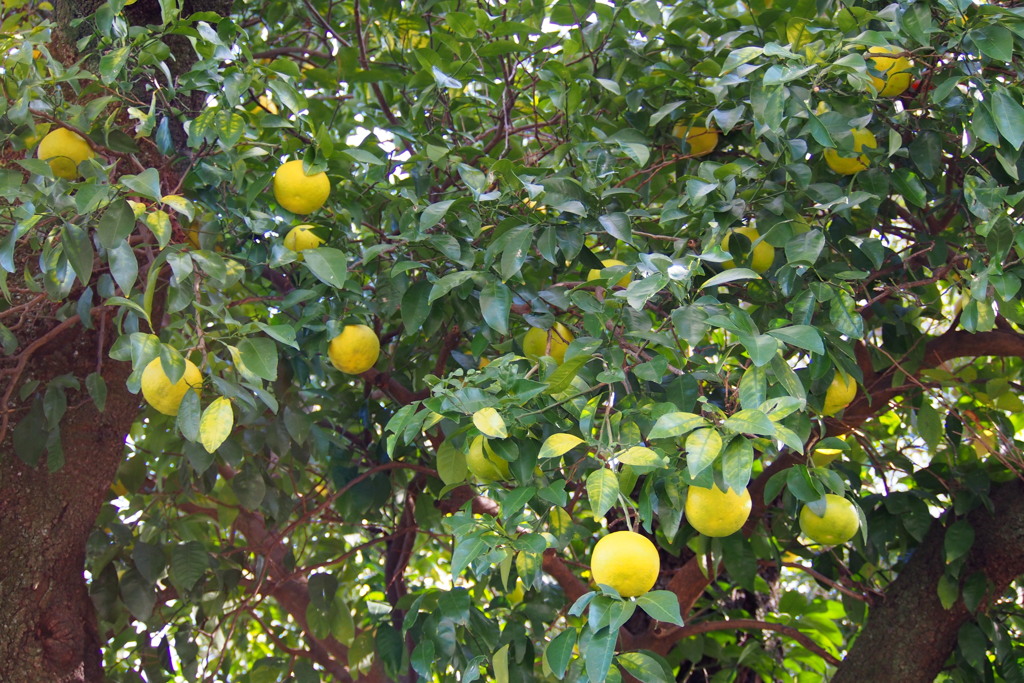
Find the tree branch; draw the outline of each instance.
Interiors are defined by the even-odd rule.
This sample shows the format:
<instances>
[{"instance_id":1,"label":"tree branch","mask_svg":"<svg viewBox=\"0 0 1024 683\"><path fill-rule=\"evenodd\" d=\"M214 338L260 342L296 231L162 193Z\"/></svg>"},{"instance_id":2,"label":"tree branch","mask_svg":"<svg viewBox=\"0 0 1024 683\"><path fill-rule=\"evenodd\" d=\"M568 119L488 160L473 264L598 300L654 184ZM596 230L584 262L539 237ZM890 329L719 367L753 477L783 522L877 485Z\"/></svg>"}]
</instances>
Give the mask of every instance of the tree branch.
<instances>
[{"instance_id":1,"label":"tree branch","mask_svg":"<svg viewBox=\"0 0 1024 683\"><path fill-rule=\"evenodd\" d=\"M716 631L739 630L756 630L777 632L799 643L807 649L813 652L832 665L839 666L842 662L829 652L817 644L809 637L795 627L751 619L733 619L735 620L700 622L681 627L672 627L664 631L661 637L674 643L685 638ZM890 679L874 678L873 680L898 680Z\"/></svg>"}]
</instances>

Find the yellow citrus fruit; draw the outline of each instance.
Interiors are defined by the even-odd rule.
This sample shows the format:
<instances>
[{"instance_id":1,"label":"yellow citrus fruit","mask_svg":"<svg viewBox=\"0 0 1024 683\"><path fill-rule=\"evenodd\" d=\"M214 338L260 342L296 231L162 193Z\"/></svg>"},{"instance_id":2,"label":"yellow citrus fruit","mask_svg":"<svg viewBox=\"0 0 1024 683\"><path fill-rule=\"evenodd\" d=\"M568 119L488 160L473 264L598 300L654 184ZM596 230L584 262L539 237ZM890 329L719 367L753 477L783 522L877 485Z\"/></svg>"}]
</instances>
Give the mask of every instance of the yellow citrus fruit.
<instances>
[{"instance_id":1,"label":"yellow citrus fruit","mask_svg":"<svg viewBox=\"0 0 1024 683\"><path fill-rule=\"evenodd\" d=\"M810 539L823 545L836 545L844 543L853 538L859 529L859 519L854 505L848 499L832 494L826 494L826 509L823 517L817 515L807 506L802 507L799 517L799 522L802 533Z\"/></svg>"},{"instance_id":2,"label":"yellow citrus fruit","mask_svg":"<svg viewBox=\"0 0 1024 683\"><path fill-rule=\"evenodd\" d=\"M366 325L347 325L340 334L334 337L329 344L328 354L332 363L339 371L350 374L360 374L370 369L376 362L379 356L380 346L378 338L374 331Z\"/></svg>"},{"instance_id":3,"label":"yellow citrus fruit","mask_svg":"<svg viewBox=\"0 0 1024 683\"><path fill-rule=\"evenodd\" d=\"M813 464L817 467L826 467L839 457L844 451L840 448L834 448L826 447L822 448L816 447L813 451L811 456ZM845 440L845 435L837 438Z\"/></svg>"},{"instance_id":4,"label":"yellow citrus fruit","mask_svg":"<svg viewBox=\"0 0 1024 683\"><path fill-rule=\"evenodd\" d=\"M971 441L976 454L980 457L989 455L997 450L998 439L994 431L986 428L973 435Z\"/></svg>"},{"instance_id":5,"label":"yellow citrus fruit","mask_svg":"<svg viewBox=\"0 0 1024 683\"><path fill-rule=\"evenodd\" d=\"M260 114L265 112L276 116L279 112L278 108L272 98L264 94L258 97L258 106L253 107L251 111L256 114Z\"/></svg>"},{"instance_id":6,"label":"yellow citrus fruit","mask_svg":"<svg viewBox=\"0 0 1024 683\"><path fill-rule=\"evenodd\" d=\"M180 404L189 389L201 394L202 375L197 366L189 360L185 359L185 370L181 378L173 384L164 372L161 360L157 357L148 363L141 376L141 389L144 399L157 411L166 415L174 416L178 414Z\"/></svg>"},{"instance_id":7,"label":"yellow citrus fruit","mask_svg":"<svg viewBox=\"0 0 1024 683\"><path fill-rule=\"evenodd\" d=\"M521 603L525 596L525 587L521 579L517 579L514 588L506 594L509 603L514 605Z\"/></svg>"},{"instance_id":8,"label":"yellow citrus fruit","mask_svg":"<svg viewBox=\"0 0 1024 683\"><path fill-rule=\"evenodd\" d=\"M823 407L822 414L828 416L835 415L844 409L851 403L857 392L857 386L856 381L853 377L837 371L826 392Z\"/></svg>"},{"instance_id":9,"label":"yellow citrus fruit","mask_svg":"<svg viewBox=\"0 0 1024 683\"><path fill-rule=\"evenodd\" d=\"M762 273L768 270L774 262L776 248L764 241L755 244L760 236L756 228L749 226L745 226L733 230L725 236L722 242L722 249L729 251L729 236L733 232L746 236L753 246L747 256L749 260L749 267L756 272ZM724 268L736 268L735 260L729 260L723 263Z\"/></svg>"},{"instance_id":10,"label":"yellow citrus fruit","mask_svg":"<svg viewBox=\"0 0 1024 683\"><path fill-rule=\"evenodd\" d=\"M911 64L905 56L873 56L877 55L899 55L905 51L899 47L876 47L867 48L869 55L867 59L872 69L885 75L884 79L871 75L871 81L881 97L897 97L907 90L911 83L912 76L910 72Z\"/></svg>"},{"instance_id":11,"label":"yellow citrus fruit","mask_svg":"<svg viewBox=\"0 0 1024 683\"><path fill-rule=\"evenodd\" d=\"M86 140L78 134L65 128L57 128L46 135L39 144L37 155L39 159L49 162L50 167L55 176L70 180L76 179L81 175L78 171L78 165L82 162L93 157L95 153Z\"/></svg>"},{"instance_id":12,"label":"yellow citrus fruit","mask_svg":"<svg viewBox=\"0 0 1024 683\"><path fill-rule=\"evenodd\" d=\"M495 454L483 436L478 436L471 441L469 451L466 456L467 467L478 479L484 482L489 482L512 479L508 461Z\"/></svg>"},{"instance_id":13,"label":"yellow citrus fruit","mask_svg":"<svg viewBox=\"0 0 1024 683\"><path fill-rule=\"evenodd\" d=\"M320 208L326 201L330 193L330 182L326 174L322 172L311 175L305 174L302 160L294 160L282 164L274 174L273 189L276 200L284 208L296 214L308 214Z\"/></svg>"},{"instance_id":14,"label":"yellow citrus fruit","mask_svg":"<svg viewBox=\"0 0 1024 683\"><path fill-rule=\"evenodd\" d=\"M863 128L851 130L853 137L853 150L860 155L853 157L842 156L835 148L825 148L824 155L827 165L836 173L842 175L851 175L866 169L871 163L865 154L859 154L865 146L873 149L877 147L877 140L871 132Z\"/></svg>"},{"instance_id":15,"label":"yellow citrus fruit","mask_svg":"<svg viewBox=\"0 0 1024 683\"><path fill-rule=\"evenodd\" d=\"M677 123L673 129L673 136L685 139L689 147L689 155L695 158L710 154L717 146L719 139L719 131L713 128L694 126L689 126L683 123Z\"/></svg>"},{"instance_id":16,"label":"yellow citrus fruit","mask_svg":"<svg viewBox=\"0 0 1024 683\"><path fill-rule=\"evenodd\" d=\"M549 354L559 365L563 362L566 350L569 344L575 338L565 325L556 322L550 331L539 328L531 328L526 334L523 340L523 351L529 357L540 357Z\"/></svg>"},{"instance_id":17,"label":"yellow citrus fruit","mask_svg":"<svg viewBox=\"0 0 1024 683\"><path fill-rule=\"evenodd\" d=\"M700 533L710 537L726 537L740 530L747 520L751 511L752 501L749 492L745 489L738 493L732 489L724 491L716 485L710 488L695 486L689 486L685 508L686 519Z\"/></svg>"},{"instance_id":18,"label":"yellow citrus fruit","mask_svg":"<svg viewBox=\"0 0 1024 683\"><path fill-rule=\"evenodd\" d=\"M612 587L623 597L635 597L650 591L656 583L660 570L660 558L657 548L649 539L635 532L629 531L618 531L607 535L598 540L593 550L591 558L591 572L594 582Z\"/></svg>"},{"instance_id":19,"label":"yellow citrus fruit","mask_svg":"<svg viewBox=\"0 0 1024 683\"><path fill-rule=\"evenodd\" d=\"M315 249L325 242L313 230L314 226L307 224L303 224L292 228L286 235L283 242L285 247L296 252L300 252L309 249Z\"/></svg>"},{"instance_id":20,"label":"yellow citrus fruit","mask_svg":"<svg viewBox=\"0 0 1024 683\"><path fill-rule=\"evenodd\" d=\"M628 273L611 286L626 287L632 282L632 275ZM627 266L624 262L614 259L605 259L601 261L604 268L616 266ZM602 274L602 269L592 269L588 272L587 281L591 281L600 278Z\"/></svg>"}]
</instances>

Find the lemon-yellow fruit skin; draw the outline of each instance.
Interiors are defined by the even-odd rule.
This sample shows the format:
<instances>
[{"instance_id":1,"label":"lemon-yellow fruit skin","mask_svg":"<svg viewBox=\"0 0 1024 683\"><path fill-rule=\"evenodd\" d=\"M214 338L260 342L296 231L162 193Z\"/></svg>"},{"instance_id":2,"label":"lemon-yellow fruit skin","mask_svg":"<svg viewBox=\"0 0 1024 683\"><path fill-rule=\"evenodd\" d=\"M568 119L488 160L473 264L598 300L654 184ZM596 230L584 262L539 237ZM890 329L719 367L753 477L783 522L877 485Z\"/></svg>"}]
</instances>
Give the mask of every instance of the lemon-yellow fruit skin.
<instances>
[{"instance_id":1,"label":"lemon-yellow fruit skin","mask_svg":"<svg viewBox=\"0 0 1024 683\"><path fill-rule=\"evenodd\" d=\"M507 480L512 478L508 462L493 452L484 436L477 436L470 444L469 452L465 455L467 466L471 473L484 483Z\"/></svg>"},{"instance_id":2,"label":"lemon-yellow fruit skin","mask_svg":"<svg viewBox=\"0 0 1024 683\"><path fill-rule=\"evenodd\" d=\"M859 529L859 519L854 505L848 500L840 496L832 494L826 494L826 508L824 517L819 517L807 506L802 507L799 517L799 522L802 533L808 538L823 545L837 545L845 543L854 537Z\"/></svg>"},{"instance_id":3,"label":"lemon-yellow fruit skin","mask_svg":"<svg viewBox=\"0 0 1024 683\"><path fill-rule=\"evenodd\" d=\"M342 372L350 374L360 374L370 369L378 360L380 348L379 339L372 329L365 325L347 325L340 334L334 337L329 344L328 355L335 368Z\"/></svg>"},{"instance_id":4,"label":"lemon-yellow fruit skin","mask_svg":"<svg viewBox=\"0 0 1024 683\"><path fill-rule=\"evenodd\" d=\"M141 391L146 402L159 412L171 416L177 416L180 404L188 390L193 389L198 395L201 391L202 374L196 365L189 360L185 359L185 370L181 378L176 382L172 384L163 369L161 361L159 357L149 362L143 371L141 379Z\"/></svg>"},{"instance_id":5,"label":"lemon-yellow fruit skin","mask_svg":"<svg viewBox=\"0 0 1024 683\"><path fill-rule=\"evenodd\" d=\"M655 586L660 570L660 559L657 548L648 538L631 531L618 531L604 536L596 543L591 556L591 571L594 582L612 587L623 597L635 597L648 592Z\"/></svg>"},{"instance_id":6,"label":"lemon-yellow fruit skin","mask_svg":"<svg viewBox=\"0 0 1024 683\"><path fill-rule=\"evenodd\" d=\"M556 322L550 331L539 328L531 328L526 334L523 341L523 351L529 357L540 357L549 354L559 365L563 362L567 347L573 341L574 336L565 325ZM550 339L550 351L547 351L549 339Z\"/></svg>"},{"instance_id":7,"label":"lemon-yellow fruit skin","mask_svg":"<svg viewBox=\"0 0 1024 683\"><path fill-rule=\"evenodd\" d=\"M694 126L678 123L673 129L673 136L684 138L689 146L689 155L694 158L706 156L716 148L719 140L719 131L713 128Z\"/></svg>"},{"instance_id":8,"label":"lemon-yellow fruit skin","mask_svg":"<svg viewBox=\"0 0 1024 683\"><path fill-rule=\"evenodd\" d=\"M603 259L602 264L604 268L616 266L625 266L628 264L616 259ZM628 273L611 286L626 287L632 282L632 275ZM600 278L602 271L599 269L592 269L588 272L587 281L591 281Z\"/></svg>"},{"instance_id":9,"label":"lemon-yellow fruit skin","mask_svg":"<svg viewBox=\"0 0 1024 683\"><path fill-rule=\"evenodd\" d=\"M827 165L836 173L842 175L852 175L866 169L870 164L868 157L860 153L864 147L877 148L877 140L871 132L865 129L852 129L854 151L858 153L858 156L852 157L841 156L835 148L825 148L824 155Z\"/></svg>"},{"instance_id":10,"label":"lemon-yellow fruit skin","mask_svg":"<svg viewBox=\"0 0 1024 683\"><path fill-rule=\"evenodd\" d=\"M972 445L975 452L979 457L984 457L996 451L997 449L998 439L995 433L992 429L984 429L972 437Z\"/></svg>"},{"instance_id":11,"label":"lemon-yellow fruit skin","mask_svg":"<svg viewBox=\"0 0 1024 683\"><path fill-rule=\"evenodd\" d=\"M748 256L750 261L749 267L757 273L764 273L770 268L774 261L775 255L775 248L764 241L754 244L760 236L756 228L749 226L743 226L732 231L747 237L753 246ZM723 238L722 248L728 252L730 232ZM723 263L724 268L736 268L735 260L729 260Z\"/></svg>"},{"instance_id":12,"label":"lemon-yellow fruit skin","mask_svg":"<svg viewBox=\"0 0 1024 683\"><path fill-rule=\"evenodd\" d=\"M868 48L868 60L875 71L885 74L885 79L871 76L872 83L881 97L897 97L907 90L911 83L912 78L910 61L904 56L894 57L886 55L898 55L904 52L903 48L895 47L880 47L876 46Z\"/></svg>"},{"instance_id":13,"label":"lemon-yellow fruit skin","mask_svg":"<svg viewBox=\"0 0 1024 683\"><path fill-rule=\"evenodd\" d=\"M823 406L822 415L832 416L843 410L851 403L857 392L856 380L851 376L846 375L837 371L827 390Z\"/></svg>"},{"instance_id":14,"label":"lemon-yellow fruit skin","mask_svg":"<svg viewBox=\"0 0 1024 683\"><path fill-rule=\"evenodd\" d=\"M710 537L727 537L740 530L747 520L751 511L752 501L749 492L745 489L738 493L731 488L724 492L716 485L710 488L695 486L689 486L685 508L686 519L700 533Z\"/></svg>"},{"instance_id":15,"label":"lemon-yellow fruit skin","mask_svg":"<svg viewBox=\"0 0 1024 683\"><path fill-rule=\"evenodd\" d=\"M273 189L276 200L281 206L295 214L304 215L317 210L325 203L330 193L331 185L326 173L322 172L311 175L305 175L302 160L294 160L282 164L275 173L273 184Z\"/></svg>"},{"instance_id":16,"label":"lemon-yellow fruit skin","mask_svg":"<svg viewBox=\"0 0 1024 683\"><path fill-rule=\"evenodd\" d=\"M315 249L325 242L313 230L314 226L308 224L304 224L292 228L286 235L284 239L284 246L295 252L300 252L309 249Z\"/></svg>"},{"instance_id":17,"label":"lemon-yellow fruit skin","mask_svg":"<svg viewBox=\"0 0 1024 683\"><path fill-rule=\"evenodd\" d=\"M76 133L65 128L57 128L46 135L39 144L37 155L39 159L49 162L50 167L55 176L70 180L76 179L81 176L77 168L81 162L93 157L95 153L85 139Z\"/></svg>"}]
</instances>

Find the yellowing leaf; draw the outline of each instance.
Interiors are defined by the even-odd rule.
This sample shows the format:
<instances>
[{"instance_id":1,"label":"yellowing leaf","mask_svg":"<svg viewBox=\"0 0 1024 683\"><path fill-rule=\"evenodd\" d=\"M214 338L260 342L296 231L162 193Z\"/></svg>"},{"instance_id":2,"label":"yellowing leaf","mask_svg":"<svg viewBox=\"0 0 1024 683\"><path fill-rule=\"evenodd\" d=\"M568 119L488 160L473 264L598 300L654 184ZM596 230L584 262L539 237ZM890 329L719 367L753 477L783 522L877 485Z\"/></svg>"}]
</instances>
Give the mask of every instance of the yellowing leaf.
<instances>
[{"instance_id":1,"label":"yellowing leaf","mask_svg":"<svg viewBox=\"0 0 1024 683\"><path fill-rule=\"evenodd\" d=\"M666 458L649 448L638 446L634 446L620 453L616 456L621 463L641 467L663 467L667 466Z\"/></svg>"},{"instance_id":2,"label":"yellowing leaf","mask_svg":"<svg viewBox=\"0 0 1024 683\"><path fill-rule=\"evenodd\" d=\"M574 435L563 433L556 433L548 437L543 444L538 455L540 459L555 457L559 457L578 445L585 442L584 440Z\"/></svg>"},{"instance_id":3,"label":"yellowing leaf","mask_svg":"<svg viewBox=\"0 0 1024 683\"><path fill-rule=\"evenodd\" d=\"M190 220L194 219L194 207L191 201L186 198L179 195L166 195L161 198L162 203L173 208L176 212L184 214Z\"/></svg>"},{"instance_id":4,"label":"yellowing leaf","mask_svg":"<svg viewBox=\"0 0 1024 683\"><path fill-rule=\"evenodd\" d=\"M233 427L233 413L230 400L224 397L219 397L204 410L200 420L199 439L207 452L212 453L225 441L230 434Z\"/></svg>"},{"instance_id":5,"label":"yellowing leaf","mask_svg":"<svg viewBox=\"0 0 1024 683\"><path fill-rule=\"evenodd\" d=\"M474 413L472 417L474 425L479 429L481 433L488 437L495 438L506 438L508 434L504 421L496 409L490 407L479 409Z\"/></svg>"}]
</instances>

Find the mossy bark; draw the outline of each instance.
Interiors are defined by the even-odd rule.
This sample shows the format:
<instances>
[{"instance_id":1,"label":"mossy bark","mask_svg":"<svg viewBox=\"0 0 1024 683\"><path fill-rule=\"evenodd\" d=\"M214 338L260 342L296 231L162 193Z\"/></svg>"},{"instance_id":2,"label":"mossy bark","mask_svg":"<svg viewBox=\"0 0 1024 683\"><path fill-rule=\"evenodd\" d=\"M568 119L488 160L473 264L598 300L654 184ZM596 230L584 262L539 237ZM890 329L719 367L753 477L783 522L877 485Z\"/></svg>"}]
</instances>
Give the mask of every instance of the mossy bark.
<instances>
[{"instance_id":1,"label":"mossy bark","mask_svg":"<svg viewBox=\"0 0 1024 683\"><path fill-rule=\"evenodd\" d=\"M107 359L110 335L103 336L100 324L89 331L78 325L69 327L33 353L21 380L38 380L43 389L51 378L72 373L83 385L87 375L96 370L98 357L103 359L102 370L108 389L105 411L99 412L84 390L68 394L68 409L60 426L65 462L59 470L49 472L45 461L31 468L16 455L9 435L0 446L0 596L0 681L7 683L61 683L103 681L100 639L83 572L86 543L124 452L124 438L138 410L138 400L124 388L130 366ZM6 407L16 419L28 412L20 401ZM44 441L48 435L41 432L36 437Z\"/></svg>"},{"instance_id":2,"label":"mossy bark","mask_svg":"<svg viewBox=\"0 0 1024 683\"><path fill-rule=\"evenodd\" d=\"M887 590L883 600L872 609L867 623L832 681L838 683L869 681L898 681L902 683L931 683L939 673L956 646L959 629L973 617L961 598L947 611L938 598L938 583L944 572L943 546L946 527L941 521L936 521L903 570ZM983 572L991 588L990 598L994 599L1004 592L1014 579L1024 573L1024 482L1016 480L996 486L992 494L994 514L980 507L967 517L975 532L975 538L962 577Z\"/></svg>"}]
</instances>

